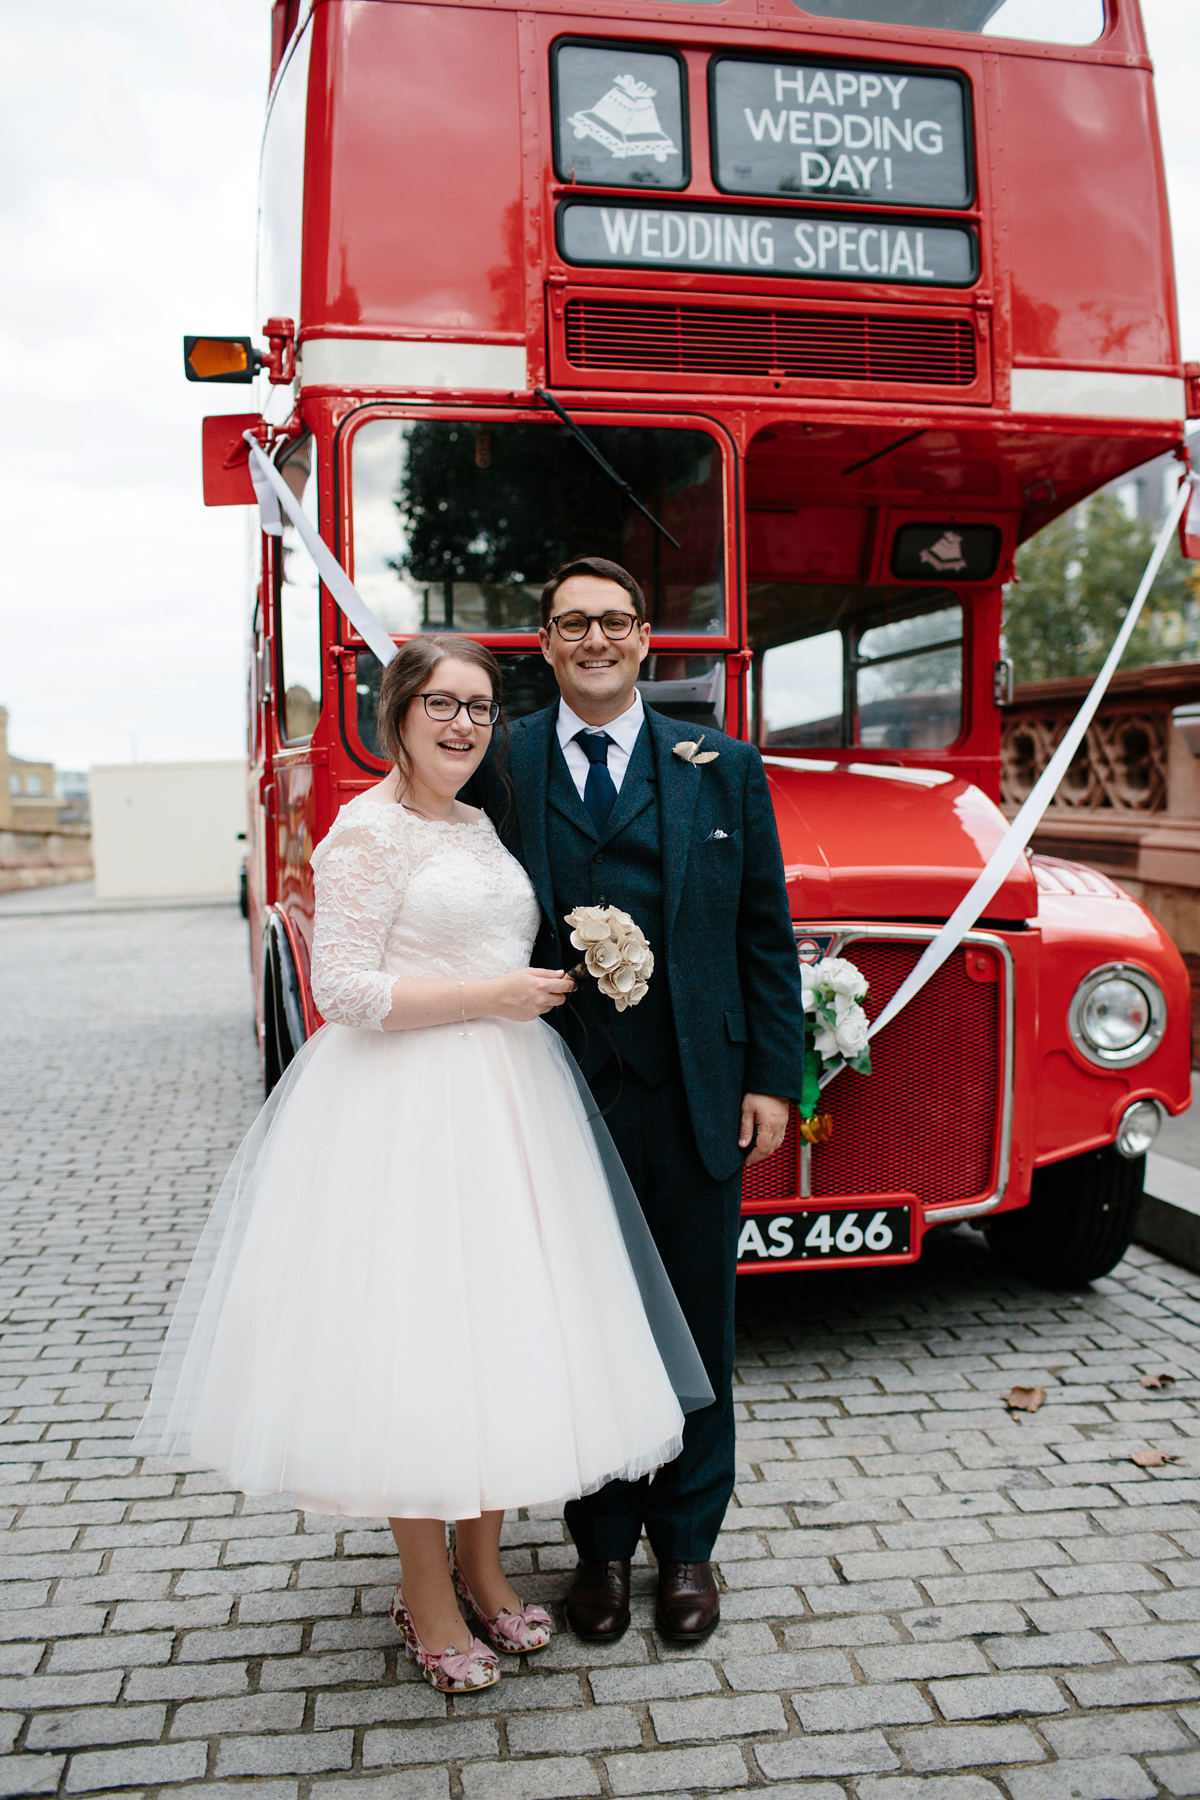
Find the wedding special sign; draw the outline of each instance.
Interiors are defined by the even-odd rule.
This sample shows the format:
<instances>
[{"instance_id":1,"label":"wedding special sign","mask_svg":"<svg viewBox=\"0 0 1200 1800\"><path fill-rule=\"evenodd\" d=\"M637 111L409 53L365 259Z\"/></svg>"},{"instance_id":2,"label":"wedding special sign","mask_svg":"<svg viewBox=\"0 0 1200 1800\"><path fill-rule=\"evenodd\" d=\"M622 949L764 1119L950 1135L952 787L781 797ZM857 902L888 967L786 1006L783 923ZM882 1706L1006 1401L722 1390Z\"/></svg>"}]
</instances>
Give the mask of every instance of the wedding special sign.
<instances>
[{"instance_id":1,"label":"wedding special sign","mask_svg":"<svg viewBox=\"0 0 1200 1800\"><path fill-rule=\"evenodd\" d=\"M972 202L972 181L967 138L967 90L958 77L875 67L819 66L726 56L714 59L711 70L715 181L730 193L850 198L907 207L964 207Z\"/></svg>"},{"instance_id":2,"label":"wedding special sign","mask_svg":"<svg viewBox=\"0 0 1200 1800\"><path fill-rule=\"evenodd\" d=\"M558 219L559 247L565 259L579 265L719 271L843 281L886 281L892 285L968 286L976 277L978 268L976 237L968 227L931 225L928 221L892 220L723 211L710 208L671 208L569 201L559 208Z\"/></svg>"}]
</instances>

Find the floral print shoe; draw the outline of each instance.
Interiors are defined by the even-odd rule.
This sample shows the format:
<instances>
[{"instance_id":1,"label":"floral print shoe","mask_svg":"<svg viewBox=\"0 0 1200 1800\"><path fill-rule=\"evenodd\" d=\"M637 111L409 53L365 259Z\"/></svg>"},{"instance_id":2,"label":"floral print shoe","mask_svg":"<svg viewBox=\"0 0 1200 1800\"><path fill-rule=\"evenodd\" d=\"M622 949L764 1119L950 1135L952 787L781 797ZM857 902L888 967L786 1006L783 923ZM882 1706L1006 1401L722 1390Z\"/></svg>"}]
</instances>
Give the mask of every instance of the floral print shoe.
<instances>
[{"instance_id":1,"label":"floral print shoe","mask_svg":"<svg viewBox=\"0 0 1200 1800\"><path fill-rule=\"evenodd\" d=\"M457 1560L455 1552L450 1550L450 1567L455 1589L467 1612L468 1620L476 1622L495 1650L514 1655L531 1652L547 1647L553 1633L552 1618L545 1609L535 1604L525 1604L518 1613L504 1607L493 1619L487 1616L476 1601Z\"/></svg>"},{"instance_id":2,"label":"floral print shoe","mask_svg":"<svg viewBox=\"0 0 1200 1800\"><path fill-rule=\"evenodd\" d=\"M488 1688L500 1681L500 1667L496 1652L473 1636L468 1649L461 1653L451 1644L439 1655L430 1652L420 1640L398 1584L389 1609L391 1618L402 1636L407 1657L416 1662L428 1683L441 1693L466 1693Z\"/></svg>"}]
</instances>

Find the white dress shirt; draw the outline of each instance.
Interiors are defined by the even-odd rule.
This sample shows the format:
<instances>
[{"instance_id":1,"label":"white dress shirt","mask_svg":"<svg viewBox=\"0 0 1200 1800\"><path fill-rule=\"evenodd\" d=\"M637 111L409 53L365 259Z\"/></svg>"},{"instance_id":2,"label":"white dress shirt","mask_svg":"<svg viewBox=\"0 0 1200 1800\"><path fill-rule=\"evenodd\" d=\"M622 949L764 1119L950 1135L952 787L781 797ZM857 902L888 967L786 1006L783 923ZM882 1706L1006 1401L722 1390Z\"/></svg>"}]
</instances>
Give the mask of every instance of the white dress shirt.
<instances>
[{"instance_id":1,"label":"white dress shirt","mask_svg":"<svg viewBox=\"0 0 1200 1800\"><path fill-rule=\"evenodd\" d=\"M587 726L560 697L557 725L557 736L574 783L582 800L590 763L581 746L573 740L579 731L603 731L612 740L608 748L607 767L616 789L619 794L633 749L644 720L644 709L641 694L635 690L634 700L626 711L602 727Z\"/></svg>"}]
</instances>

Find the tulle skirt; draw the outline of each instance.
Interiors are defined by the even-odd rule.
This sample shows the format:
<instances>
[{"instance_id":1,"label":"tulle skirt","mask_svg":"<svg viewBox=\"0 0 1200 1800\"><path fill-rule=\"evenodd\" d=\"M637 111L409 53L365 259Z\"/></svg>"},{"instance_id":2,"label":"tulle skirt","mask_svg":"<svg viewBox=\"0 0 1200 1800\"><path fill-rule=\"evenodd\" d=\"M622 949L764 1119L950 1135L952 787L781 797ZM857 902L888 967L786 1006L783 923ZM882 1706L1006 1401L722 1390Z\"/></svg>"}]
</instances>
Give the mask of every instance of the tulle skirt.
<instances>
[{"instance_id":1,"label":"tulle skirt","mask_svg":"<svg viewBox=\"0 0 1200 1800\"><path fill-rule=\"evenodd\" d=\"M133 1443L143 1454L182 1455L222 1471L245 1493L290 1492L308 1509L338 1515L454 1518L579 1496L618 1476L635 1479L679 1454L684 1409L708 1403L712 1393L616 1155L561 1038L545 1024L485 1020L390 1034L327 1025L304 1047L247 1137L215 1202L168 1334L146 1416Z\"/></svg>"}]
</instances>

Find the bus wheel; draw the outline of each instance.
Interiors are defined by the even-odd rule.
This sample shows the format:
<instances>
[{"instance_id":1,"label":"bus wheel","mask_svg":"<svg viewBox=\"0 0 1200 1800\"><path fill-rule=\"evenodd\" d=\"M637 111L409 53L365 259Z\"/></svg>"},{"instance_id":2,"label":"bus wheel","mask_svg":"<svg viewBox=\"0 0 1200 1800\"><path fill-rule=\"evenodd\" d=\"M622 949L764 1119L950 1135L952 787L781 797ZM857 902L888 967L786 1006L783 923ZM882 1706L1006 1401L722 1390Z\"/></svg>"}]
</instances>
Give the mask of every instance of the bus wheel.
<instances>
[{"instance_id":1,"label":"bus wheel","mask_svg":"<svg viewBox=\"0 0 1200 1800\"><path fill-rule=\"evenodd\" d=\"M1121 1260L1132 1240L1142 1195L1146 1157L1126 1159L1112 1145L1035 1171L1029 1207L999 1217L985 1229L991 1250L1006 1267L1042 1286L1079 1286L1106 1275Z\"/></svg>"},{"instance_id":2,"label":"bus wheel","mask_svg":"<svg viewBox=\"0 0 1200 1800\"><path fill-rule=\"evenodd\" d=\"M262 1056L264 1093L269 1096L304 1041L303 1013L298 980L289 944L278 914L270 912L264 931L263 978L264 982L263 1005L264 1027Z\"/></svg>"}]
</instances>

